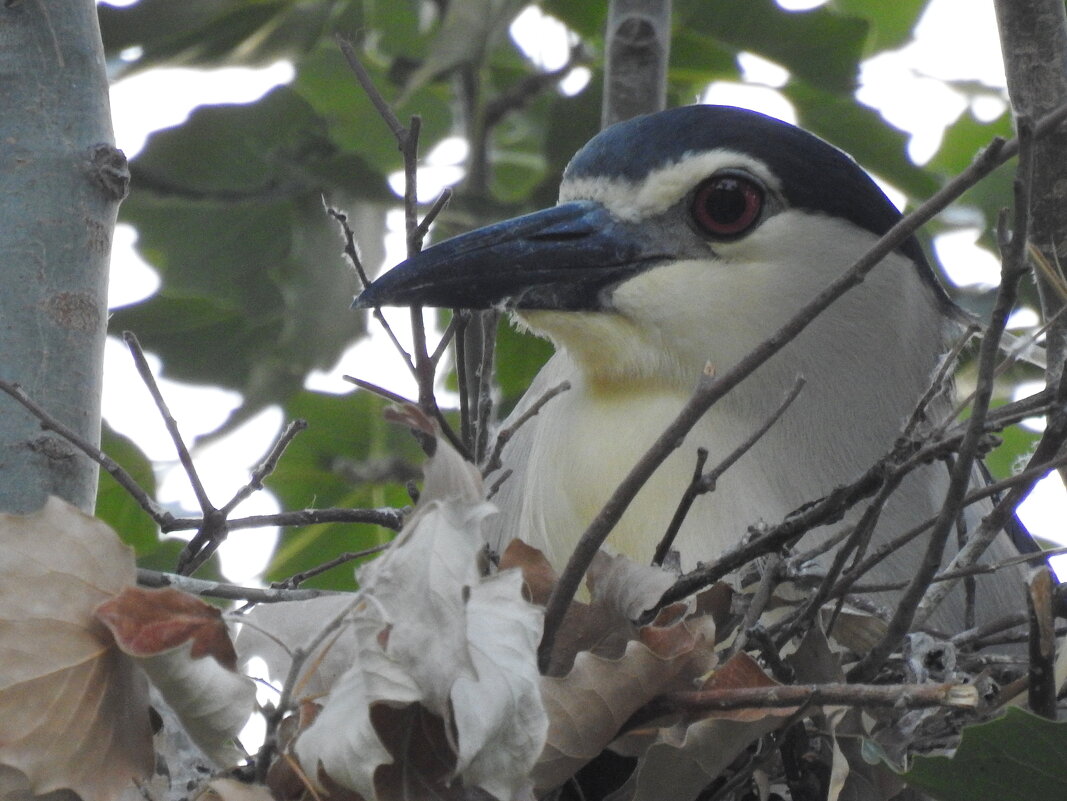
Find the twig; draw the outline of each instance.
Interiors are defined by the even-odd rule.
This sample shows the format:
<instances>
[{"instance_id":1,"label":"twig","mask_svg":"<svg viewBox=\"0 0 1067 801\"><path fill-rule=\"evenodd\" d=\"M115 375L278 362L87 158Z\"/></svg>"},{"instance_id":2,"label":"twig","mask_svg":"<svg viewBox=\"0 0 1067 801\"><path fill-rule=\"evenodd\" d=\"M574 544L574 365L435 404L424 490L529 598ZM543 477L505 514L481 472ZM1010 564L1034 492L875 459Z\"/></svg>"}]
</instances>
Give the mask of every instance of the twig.
<instances>
[{"instance_id":1,"label":"twig","mask_svg":"<svg viewBox=\"0 0 1067 801\"><path fill-rule=\"evenodd\" d=\"M430 359L430 360L436 370L440 362L454 338L456 331L456 319L454 315L449 321Z\"/></svg>"},{"instance_id":2,"label":"twig","mask_svg":"<svg viewBox=\"0 0 1067 801\"><path fill-rule=\"evenodd\" d=\"M54 431L75 446L112 476L155 522L165 530L175 519L174 515L159 504L148 494L124 468L104 453L101 449L89 442L55 418L29 396L19 384L0 380L0 390L7 394L29 411L40 423L43 429Z\"/></svg>"},{"instance_id":3,"label":"twig","mask_svg":"<svg viewBox=\"0 0 1067 801\"><path fill-rule=\"evenodd\" d=\"M233 530L274 526L285 527L304 526L329 523L373 524L396 531L401 528L405 514L404 510L392 508L362 509L338 508L326 508L324 509L308 509L245 517L227 521L227 530ZM163 533L200 528L203 521L199 518L175 518Z\"/></svg>"},{"instance_id":4,"label":"twig","mask_svg":"<svg viewBox=\"0 0 1067 801\"><path fill-rule=\"evenodd\" d=\"M424 239L428 232L430 226L451 199L454 191L447 186L435 200L421 221L417 223L409 235L409 240L416 251L421 250Z\"/></svg>"},{"instance_id":5,"label":"twig","mask_svg":"<svg viewBox=\"0 0 1067 801\"><path fill-rule=\"evenodd\" d=\"M408 405L416 405L413 401L401 395L372 382L353 376L346 374L342 376L343 380L351 383L362 389L370 392L389 401L403 406Z\"/></svg>"},{"instance_id":6,"label":"twig","mask_svg":"<svg viewBox=\"0 0 1067 801\"><path fill-rule=\"evenodd\" d=\"M288 424L259 465L253 470L249 481L236 492L232 499L219 510L222 515L227 516L244 500L251 496L255 492L263 489L263 480L274 471L281 456L292 441L298 434L307 429L308 424L305 420L297 419Z\"/></svg>"},{"instance_id":7,"label":"twig","mask_svg":"<svg viewBox=\"0 0 1067 801\"><path fill-rule=\"evenodd\" d=\"M375 107L379 115L390 129L396 139L402 142L407 136L407 132L387 102L378 90L366 69L360 61L350 41L337 33L335 40L343 54L349 67L353 72L365 93Z\"/></svg>"},{"instance_id":8,"label":"twig","mask_svg":"<svg viewBox=\"0 0 1067 801\"><path fill-rule=\"evenodd\" d=\"M187 576L138 568L137 575L137 583L142 586L156 588L172 587L194 595L231 600L240 600L252 603L271 603L306 600L324 595L340 594L330 590L283 588L256 588L194 578Z\"/></svg>"},{"instance_id":9,"label":"twig","mask_svg":"<svg viewBox=\"0 0 1067 801\"><path fill-rule=\"evenodd\" d=\"M950 638L951 643L959 649L970 646L977 642L991 635L1026 624L1028 620L1027 614L1023 612L1017 612L1005 616L993 621L959 633Z\"/></svg>"},{"instance_id":10,"label":"twig","mask_svg":"<svg viewBox=\"0 0 1067 801\"><path fill-rule=\"evenodd\" d=\"M129 331L124 331L122 336L132 355L136 368L153 399L174 444L179 460L182 465L202 511L206 515L211 512L216 511L209 498L197 472L190 453L177 427L177 423L164 399L152 373L140 344L135 335Z\"/></svg>"},{"instance_id":11,"label":"twig","mask_svg":"<svg viewBox=\"0 0 1067 801\"><path fill-rule=\"evenodd\" d=\"M272 588L283 589L289 589L296 588L305 581L342 564L382 552L389 547L389 542L355 552L347 552L315 567L293 575L281 581L272 583Z\"/></svg>"},{"instance_id":12,"label":"twig","mask_svg":"<svg viewBox=\"0 0 1067 801\"><path fill-rule=\"evenodd\" d=\"M506 445L520 428L527 423L541 411L547 403L560 394L570 389L571 385L569 381L564 381L547 390L525 411L512 423L498 432L494 444L493 450L482 470L484 477L501 467L501 456Z\"/></svg>"},{"instance_id":13,"label":"twig","mask_svg":"<svg viewBox=\"0 0 1067 801\"><path fill-rule=\"evenodd\" d=\"M875 266L965 191L1018 152L1018 139L1008 142L997 137L970 165L912 212L901 219L862 257L839 278L803 307L771 337L761 343L723 375L713 380L705 377L679 414L620 484L580 539L548 602L538 663L543 667L549 664L553 642L564 615L597 551L648 478L684 440L686 435L711 406L791 341L816 317L846 292L860 283ZM1037 123L1037 135L1057 127L1067 115L1066 103Z\"/></svg>"},{"instance_id":14,"label":"twig","mask_svg":"<svg viewBox=\"0 0 1067 801\"><path fill-rule=\"evenodd\" d=\"M757 708L786 708L808 703L821 706L830 705L878 708L912 709L933 707L976 708L978 701L977 689L971 684L921 684L889 685L828 683L818 684L785 685L755 688L731 688L669 693L658 698L665 711L676 711L689 713Z\"/></svg>"},{"instance_id":15,"label":"twig","mask_svg":"<svg viewBox=\"0 0 1067 801\"><path fill-rule=\"evenodd\" d=\"M782 401L763 423L725 457L711 470L695 478L687 488L653 556L652 565L662 565L673 544L679 530L697 496L713 491L722 475L758 442L780 418L797 397L805 384L804 377L798 376L793 385Z\"/></svg>"},{"instance_id":16,"label":"twig","mask_svg":"<svg viewBox=\"0 0 1067 801\"><path fill-rule=\"evenodd\" d=\"M783 578L782 571L782 557L778 554L771 554L762 568L762 574L759 585L750 600L749 605L739 626L734 642L729 650L729 655L733 655L745 649L749 636L750 630L756 626L774 591Z\"/></svg>"},{"instance_id":17,"label":"twig","mask_svg":"<svg viewBox=\"0 0 1067 801\"><path fill-rule=\"evenodd\" d=\"M415 406L419 405L399 394L371 382L349 375L344 375L343 379L363 389L401 406L410 405ZM439 425L440 430L465 460L472 461L470 453L462 441L458 438L435 402L430 410Z\"/></svg>"},{"instance_id":18,"label":"twig","mask_svg":"<svg viewBox=\"0 0 1067 801\"><path fill-rule=\"evenodd\" d=\"M671 520L654 553L652 560L652 565L661 567L666 558L681 526L688 514L694 501L703 491L702 486L703 470L709 455L708 449L704 447L698 447L693 474L689 484L686 488L676 508Z\"/></svg>"},{"instance_id":19,"label":"twig","mask_svg":"<svg viewBox=\"0 0 1067 801\"><path fill-rule=\"evenodd\" d=\"M504 469L501 473L488 489L486 495L486 500L490 500L494 497L506 480L510 478L513 473L512 469Z\"/></svg>"}]
</instances>

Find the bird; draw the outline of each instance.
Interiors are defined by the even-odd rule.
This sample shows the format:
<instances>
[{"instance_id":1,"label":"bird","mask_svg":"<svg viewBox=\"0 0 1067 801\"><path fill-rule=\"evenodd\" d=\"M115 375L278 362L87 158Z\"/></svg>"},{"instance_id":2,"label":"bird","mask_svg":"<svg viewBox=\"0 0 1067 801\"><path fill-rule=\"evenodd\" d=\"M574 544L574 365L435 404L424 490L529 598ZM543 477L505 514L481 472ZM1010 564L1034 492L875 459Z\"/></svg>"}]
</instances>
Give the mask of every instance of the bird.
<instances>
[{"instance_id":1,"label":"bird","mask_svg":"<svg viewBox=\"0 0 1067 801\"><path fill-rule=\"evenodd\" d=\"M507 310L517 325L549 340L556 349L510 417L515 421L554 386L570 383L516 430L503 455L503 470L511 471L495 500L501 510L489 538L497 548L515 536L539 548L556 568L564 565L579 537L618 485L691 396L701 373L731 368L846 270L902 217L870 175L847 153L799 127L754 111L729 106L689 105L626 120L601 131L576 153L563 172L558 205L444 240L383 273L357 297L354 306L410 305ZM707 449L709 465L729 454L775 413L788 389L802 377L804 387L768 431L718 479L714 491L697 497L673 544L685 571L734 548L755 525L772 524L856 478L892 448L962 326L963 315L938 281L917 239L911 238L712 408L638 493L607 540L612 549L642 562L650 559L692 477L698 448ZM871 548L937 514L949 479L945 463L933 463L913 472L890 499L874 532ZM979 621L993 619L1022 604L1021 572L1004 570L978 588ZM865 578L876 583L907 581L915 575L926 547L922 537L889 557ZM959 630L963 616L962 590L957 589L929 622L940 631ZM808 533L798 547L811 548L857 517L855 511L841 523ZM993 560L1019 552L1003 533L986 556ZM932 404L929 413L952 408L947 396ZM897 596L883 593L874 598L891 609Z\"/></svg>"}]
</instances>

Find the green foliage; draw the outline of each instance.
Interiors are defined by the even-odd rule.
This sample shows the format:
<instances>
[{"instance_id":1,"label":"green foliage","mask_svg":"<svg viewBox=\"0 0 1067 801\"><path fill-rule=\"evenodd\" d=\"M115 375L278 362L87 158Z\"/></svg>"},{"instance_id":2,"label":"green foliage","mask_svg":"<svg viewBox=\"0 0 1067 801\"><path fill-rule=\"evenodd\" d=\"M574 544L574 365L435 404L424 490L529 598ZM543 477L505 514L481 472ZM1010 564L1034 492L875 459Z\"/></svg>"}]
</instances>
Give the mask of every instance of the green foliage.
<instances>
[{"instance_id":1,"label":"green foliage","mask_svg":"<svg viewBox=\"0 0 1067 801\"><path fill-rule=\"evenodd\" d=\"M1000 801L1006 798L1031 799L1067 798L1067 723L1050 721L1018 708L1009 707L1003 717L965 729L960 747L952 757L915 757L911 769L901 774L909 784L928 793L940 801Z\"/></svg>"}]
</instances>

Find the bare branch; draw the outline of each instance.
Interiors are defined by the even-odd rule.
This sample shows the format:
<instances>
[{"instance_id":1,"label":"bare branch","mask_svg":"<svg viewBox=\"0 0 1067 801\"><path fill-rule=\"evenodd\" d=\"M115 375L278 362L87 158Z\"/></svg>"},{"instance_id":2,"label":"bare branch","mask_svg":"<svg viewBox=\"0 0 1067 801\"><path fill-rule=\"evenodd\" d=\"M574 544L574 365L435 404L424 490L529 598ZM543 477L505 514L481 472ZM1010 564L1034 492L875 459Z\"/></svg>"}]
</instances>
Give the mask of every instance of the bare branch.
<instances>
[{"instance_id":1,"label":"bare branch","mask_svg":"<svg viewBox=\"0 0 1067 801\"><path fill-rule=\"evenodd\" d=\"M308 570L298 573L278 582L273 582L272 587L278 589L294 589L304 582L333 568L352 561L380 553L389 547L389 543L382 544L355 552L346 552L328 561Z\"/></svg>"},{"instance_id":2,"label":"bare branch","mask_svg":"<svg viewBox=\"0 0 1067 801\"><path fill-rule=\"evenodd\" d=\"M299 433L307 429L308 425L305 420L300 419L290 422L279 436L263 460L252 472L250 480L236 492L232 499L219 510L223 515L228 516L241 502L249 497L255 492L263 489L263 480L274 471L281 456L292 441Z\"/></svg>"},{"instance_id":3,"label":"bare branch","mask_svg":"<svg viewBox=\"0 0 1067 801\"><path fill-rule=\"evenodd\" d=\"M137 583L141 586L156 588L165 588L172 587L193 595L254 603L271 603L306 600L324 595L339 594L328 590L281 588L265 588L247 587L226 583L193 578L171 573L166 573L139 568L137 572Z\"/></svg>"},{"instance_id":4,"label":"bare branch","mask_svg":"<svg viewBox=\"0 0 1067 801\"><path fill-rule=\"evenodd\" d=\"M971 684L915 684L907 685L839 684L802 684L755 688L736 688L670 693L660 697L664 710L687 712L721 711L752 708L788 708L803 704L852 706L870 708L888 707L895 708L924 708L940 706L973 709L978 703L977 689Z\"/></svg>"}]
</instances>

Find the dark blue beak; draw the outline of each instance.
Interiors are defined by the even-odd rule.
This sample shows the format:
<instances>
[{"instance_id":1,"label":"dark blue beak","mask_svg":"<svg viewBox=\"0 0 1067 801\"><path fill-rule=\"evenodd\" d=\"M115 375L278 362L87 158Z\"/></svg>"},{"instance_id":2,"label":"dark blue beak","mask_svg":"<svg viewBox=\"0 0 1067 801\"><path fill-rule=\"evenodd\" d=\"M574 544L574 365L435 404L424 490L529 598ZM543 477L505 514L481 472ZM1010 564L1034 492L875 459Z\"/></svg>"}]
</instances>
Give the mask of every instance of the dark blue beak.
<instances>
[{"instance_id":1,"label":"dark blue beak","mask_svg":"<svg viewBox=\"0 0 1067 801\"><path fill-rule=\"evenodd\" d=\"M403 262L372 283L355 299L354 308L420 305L440 307L482 309L500 306L525 309L591 310L605 307L605 291L666 257L663 246L655 244L635 226L616 219L601 205L587 201L568 203L488 226L444 241Z\"/></svg>"}]
</instances>

